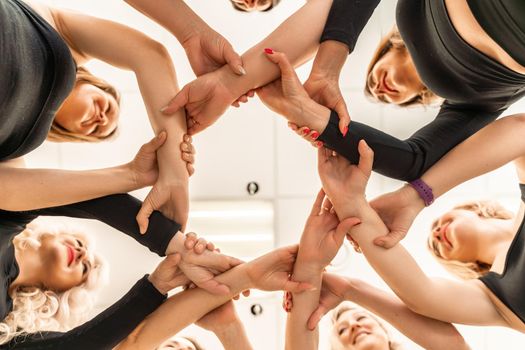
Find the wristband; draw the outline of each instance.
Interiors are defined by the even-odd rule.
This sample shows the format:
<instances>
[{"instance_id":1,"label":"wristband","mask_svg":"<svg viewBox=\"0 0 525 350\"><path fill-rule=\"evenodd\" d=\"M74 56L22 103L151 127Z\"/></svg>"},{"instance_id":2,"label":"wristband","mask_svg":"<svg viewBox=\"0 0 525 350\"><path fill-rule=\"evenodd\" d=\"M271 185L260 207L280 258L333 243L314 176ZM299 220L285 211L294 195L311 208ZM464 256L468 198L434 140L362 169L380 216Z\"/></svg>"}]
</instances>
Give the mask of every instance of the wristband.
<instances>
[{"instance_id":1,"label":"wristband","mask_svg":"<svg viewBox=\"0 0 525 350\"><path fill-rule=\"evenodd\" d=\"M427 207L431 205L434 201L434 196L432 190L424 181L420 179L417 179L408 183L416 190L416 191L424 202Z\"/></svg>"}]
</instances>

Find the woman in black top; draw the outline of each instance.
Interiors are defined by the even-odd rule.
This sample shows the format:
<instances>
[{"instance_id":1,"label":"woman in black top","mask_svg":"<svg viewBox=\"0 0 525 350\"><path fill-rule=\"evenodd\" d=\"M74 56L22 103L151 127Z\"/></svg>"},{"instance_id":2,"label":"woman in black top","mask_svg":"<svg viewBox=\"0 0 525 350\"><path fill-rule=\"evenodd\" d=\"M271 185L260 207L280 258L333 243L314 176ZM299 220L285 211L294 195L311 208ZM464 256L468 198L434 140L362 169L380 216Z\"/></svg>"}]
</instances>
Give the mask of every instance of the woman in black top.
<instances>
[{"instance_id":1,"label":"woman in black top","mask_svg":"<svg viewBox=\"0 0 525 350\"><path fill-rule=\"evenodd\" d=\"M426 276L406 250L400 244L386 250L373 244L374 239L386 233L388 229L363 196L373 161L373 152L362 140L359 146L361 156L358 166L352 166L340 156L332 156L330 151L320 150L319 168L323 186L331 200L339 218L358 216L362 221L361 225L354 227L350 232L373 267L410 309L425 316L448 322L476 325L498 325L525 332L525 307L523 303L524 279L523 219L525 206L523 202L518 214L513 222L496 218L484 218L476 211L461 209L447 213L436 222L431 243L441 257L469 262L475 260L492 265L489 272L479 279L463 281L437 279ZM524 115L517 115L495 121L456 147L424 175L424 180L433 185L437 195L444 193L458 184L499 167L515 158L520 183L525 183L525 166ZM483 162L470 161L483 156ZM498 136L498 143L490 142Z\"/></svg>"}]
</instances>

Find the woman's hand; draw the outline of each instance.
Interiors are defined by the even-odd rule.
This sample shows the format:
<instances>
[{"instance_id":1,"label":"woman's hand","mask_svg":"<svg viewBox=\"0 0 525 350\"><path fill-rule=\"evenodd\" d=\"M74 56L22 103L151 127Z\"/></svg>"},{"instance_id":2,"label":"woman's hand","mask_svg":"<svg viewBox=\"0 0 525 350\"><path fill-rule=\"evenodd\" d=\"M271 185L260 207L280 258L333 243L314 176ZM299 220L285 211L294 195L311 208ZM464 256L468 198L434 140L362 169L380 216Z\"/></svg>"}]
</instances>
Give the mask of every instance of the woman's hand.
<instances>
[{"instance_id":1,"label":"woman's hand","mask_svg":"<svg viewBox=\"0 0 525 350\"><path fill-rule=\"evenodd\" d=\"M376 198L370 202L370 206L375 210L389 229L389 233L385 236L378 237L374 240L374 244L386 248L390 248L394 246L405 237L414 220L420 212L424 209L425 205L423 201L416 191L410 185L406 185L401 188L393 192L387 193Z\"/></svg>"},{"instance_id":2,"label":"woman's hand","mask_svg":"<svg viewBox=\"0 0 525 350\"><path fill-rule=\"evenodd\" d=\"M158 171L157 156L156 151L163 145L166 140L167 134L163 131L147 143L142 145L135 157L128 165L131 173L134 174L135 182L138 188L140 188L154 184L157 180L159 172Z\"/></svg>"},{"instance_id":3,"label":"woman's hand","mask_svg":"<svg viewBox=\"0 0 525 350\"><path fill-rule=\"evenodd\" d=\"M373 162L373 151L368 146L364 140L360 140L358 147L360 157L358 166L350 164L347 160L330 150L324 148L318 150L318 170L323 186L323 188L333 204L336 212L346 205L359 206L365 201L365 191L368 180L370 176Z\"/></svg>"},{"instance_id":4,"label":"woman's hand","mask_svg":"<svg viewBox=\"0 0 525 350\"><path fill-rule=\"evenodd\" d=\"M182 43L182 45L185 50L191 66L197 77L214 71L227 64L234 73L240 75L246 74L243 65L242 58L235 51L232 46L224 37L208 26L201 28Z\"/></svg>"},{"instance_id":5,"label":"woman's hand","mask_svg":"<svg viewBox=\"0 0 525 350\"><path fill-rule=\"evenodd\" d=\"M265 52L269 60L278 65L281 71L281 78L256 90L257 94L263 103L273 111L284 116L288 120L293 123L300 125L306 125L313 129L323 131L327 124L329 119L330 111L314 102L308 95L298 78L292 66L284 53L276 52L270 49L266 49Z\"/></svg>"},{"instance_id":6,"label":"woman's hand","mask_svg":"<svg viewBox=\"0 0 525 350\"><path fill-rule=\"evenodd\" d=\"M193 135L205 129L214 123L239 96L234 96L225 83L225 71L221 69L201 76L195 80L185 85L181 91L172 99L168 105L162 109L163 113L169 115L174 113L180 109L185 107L187 120L188 134Z\"/></svg>"},{"instance_id":7,"label":"woman's hand","mask_svg":"<svg viewBox=\"0 0 525 350\"><path fill-rule=\"evenodd\" d=\"M298 245L284 247L279 248L256 259L246 264L247 273L250 281L249 285L254 288L266 291L271 291L282 290L299 293L313 287L308 283L293 281L289 279L298 251Z\"/></svg>"},{"instance_id":8,"label":"woman's hand","mask_svg":"<svg viewBox=\"0 0 525 350\"><path fill-rule=\"evenodd\" d=\"M329 273L323 273L323 280L321 292L318 308L313 312L308 321L307 325L309 329L313 330L318 324L322 317L328 313L331 310L337 306L343 301L347 299L346 295L351 287L350 281L344 277Z\"/></svg>"},{"instance_id":9,"label":"woman's hand","mask_svg":"<svg viewBox=\"0 0 525 350\"><path fill-rule=\"evenodd\" d=\"M181 261L181 254L171 254L166 256L149 277L149 280L155 287L160 293L165 294L174 288L188 284L190 281L183 273L178 267L178 265Z\"/></svg>"},{"instance_id":10,"label":"woman's hand","mask_svg":"<svg viewBox=\"0 0 525 350\"><path fill-rule=\"evenodd\" d=\"M182 158L186 163L187 170L190 177L194 174L195 170L194 168L195 156L195 149L192 143L192 137L188 135L184 135L183 137L183 141L181 144L181 149L182 155L181 153Z\"/></svg>"},{"instance_id":11,"label":"woman's hand","mask_svg":"<svg viewBox=\"0 0 525 350\"><path fill-rule=\"evenodd\" d=\"M316 271L322 271L334 258L342 244L346 235L354 225L359 224L360 220L356 218L348 218L340 222L337 216L333 210L331 202L325 198L325 192L321 189L318 194L307 221L302 235L299 247L299 253L301 262L306 262L314 267Z\"/></svg>"}]
</instances>

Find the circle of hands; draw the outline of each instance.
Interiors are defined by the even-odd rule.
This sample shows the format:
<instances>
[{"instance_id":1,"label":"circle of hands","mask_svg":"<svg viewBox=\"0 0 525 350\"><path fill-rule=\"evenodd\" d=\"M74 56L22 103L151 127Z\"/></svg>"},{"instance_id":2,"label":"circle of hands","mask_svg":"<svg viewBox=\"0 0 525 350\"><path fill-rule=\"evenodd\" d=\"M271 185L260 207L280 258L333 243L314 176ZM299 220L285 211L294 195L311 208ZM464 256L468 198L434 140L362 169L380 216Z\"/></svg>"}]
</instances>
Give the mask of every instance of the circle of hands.
<instances>
[{"instance_id":1,"label":"circle of hands","mask_svg":"<svg viewBox=\"0 0 525 350\"><path fill-rule=\"evenodd\" d=\"M183 44L193 69L198 78L185 86L162 111L168 116L183 107L186 112L188 131L181 144L181 157L186 163L188 177L194 173L195 150L190 136L202 131L212 124L232 105L238 107L256 93L263 103L273 111L285 116L291 129L318 149L318 170L323 186L316 199L309 216L299 245L280 248L247 263L223 254L210 243L192 233L186 234L183 251L169 252L149 278L160 291L167 292L177 287L194 288L198 287L217 294L229 294L230 288L216 280L216 276L245 264L251 287L263 290L286 290L283 306L289 312L292 306L292 295L312 288L310 284L292 280L293 265L298 258L313 262L322 270L328 266L347 237L358 251L360 246L351 238L351 229L361 223L358 217L344 217L344 213L358 212L357 207L366 203L365 191L373 163L373 152L363 140L359 144L360 162L355 166L328 149L317 139L322 131L306 128L305 109L312 103L318 103L338 112L340 119L339 128L344 137L348 129L350 117L339 87L338 78L313 70L303 86L285 55L272 50L266 51L267 58L279 67L282 76L275 81L236 97L223 82L225 74L245 74L240 57L222 36L210 29L200 37L191 38ZM141 233L147 233L148 218L154 210L160 210L166 215L185 225L188 211L187 186L165 180L159 174L156 152L167 139L164 131L142 147L129 166L135 176L135 181L142 186L154 185L137 217ZM387 236L376 238L375 243L388 249L398 243L405 235L420 209L414 206L404 188L375 198L369 204L379 215L391 231ZM314 329L323 315L343 301L350 281L343 277L324 272L319 305L308 321L308 328ZM198 324L207 329L230 322L237 317L231 301L201 317ZM226 64L230 71L223 70ZM211 36L218 40L209 40Z\"/></svg>"}]
</instances>

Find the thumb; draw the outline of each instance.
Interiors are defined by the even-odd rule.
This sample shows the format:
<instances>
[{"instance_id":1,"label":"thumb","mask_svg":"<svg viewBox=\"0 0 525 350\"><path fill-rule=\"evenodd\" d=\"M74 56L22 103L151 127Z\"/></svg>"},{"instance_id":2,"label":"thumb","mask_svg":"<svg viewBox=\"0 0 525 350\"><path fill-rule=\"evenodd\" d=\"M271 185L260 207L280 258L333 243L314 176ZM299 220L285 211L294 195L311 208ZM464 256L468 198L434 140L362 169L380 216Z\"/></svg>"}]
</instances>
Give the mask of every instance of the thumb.
<instances>
[{"instance_id":1,"label":"thumb","mask_svg":"<svg viewBox=\"0 0 525 350\"><path fill-rule=\"evenodd\" d=\"M155 209L154 206L152 196L153 198L153 193L155 189L153 188L149 193L145 199L136 217L136 220L139 226L139 230L141 234L145 234L148 228L149 222L149 218Z\"/></svg>"},{"instance_id":2,"label":"thumb","mask_svg":"<svg viewBox=\"0 0 525 350\"><path fill-rule=\"evenodd\" d=\"M357 225L361 223L360 219L355 217L351 217L351 218L344 219L344 220L340 222L336 229L335 238L337 243L342 243L347 234L352 228L352 227Z\"/></svg>"},{"instance_id":3,"label":"thumb","mask_svg":"<svg viewBox=\"0 0 525 350\"><path fill-rule=\"evenodd\" d=\"M405 237L406 233L406 232L398 230L397 230L389 232L386 236L377 237L374 241L374 244L382 247L388 249L392 248L394 246Z\"/></svg>"},{"instance_id":4,"label":"thumb","mask_svg":"<svg viewBox=\"0 0 525 350\"><path fill-rule=\"evenodd\" d=\"M319 305L317 309L312 313L307 322L307 326L309 330L314 330L317 326L322 317L326 314L327 310L326 309L323 305Z\"/></svg>"},{"instance_id":5,"label":"thumb","mask_svg":"<svg viewBox=\"0 0 525 350\"><path fill-rule=\"evenodd\" d=\"M368 145L364 139L360 139L358 146L358 151L360 156L359 160L358 167L367 177L371 177L370 176L373 165L374 153L372 149Z\"/></svg>"},{"instance_id":6,"label":"thumb","mask_svg":"<svg viewBox=\"0 0 525 350\"><path fill-rule=\"evenodd\" d=\"M185 86L184 86L182 90L178 92L176 96L169 102L167 106L161 108L161 112L167 115L170 115L174 113L185 106L188 102L189 98L189 84Z\"/></svg>"},{"instance_id":7,"label":"thumb","mask_svg":"<svg viewBox=\"0 0 525 350\"><path fill-rule=\"evenodd\" d=\"M242 59L238 53L234 50L232 46L228 43L224 48L224 59L233 71L238 75L245 75L246 73L245 68L244 70Z\"/></svg>"},{"instance_id":8,"label":"thumb","mask_svg":"<svg viewBox=\"0 0 525 350\"><path fill-rule=\"evenodd\" d=\"M161 266L162 264L166 265L163 267L167 268L172 269L176 267L180 263L181 259L181 255L178 253L173 253L175 254L170 254L166 256L166 258L161 262Z\"/></svg>"},{"instance_id":9,"label":"thumb","mask_svg":"<svg viewBox=\"0 0 525 350\"><path fill-rule=\"evenodd\" d=\"M167 138L167 134L165 131L161 131L157 136L152 139L147 143L143 146L145 151L151 153L155 152L163 145Z\"/></svg>"},{"instance_id":10,"label":"thumb","mask_svg":"<svg viewBox=\"0 0 525 350\"><path fill-rule=\"evenodd\" d=\"M350 116L348 112L347 106L344 100L341 95L341 97L340 101L336 104L334 108L338 115L340 119L339 122L339 129L344 138L345 137L351 120Z\"/></svg>"},{"instance_id":11,"label":"thumb","mask_svg":"<svg viewBox=\"0 0 525 350\"><path fill-rule=\"evenodd\" d=\"M291 79L296 80L300 85L300 82L293 67L284 53L280 52L273 51L272 49L265 49L266 56L269 60L278 65L281 71L281 77L285 79Z\"/></svg>"}]
</instances>

